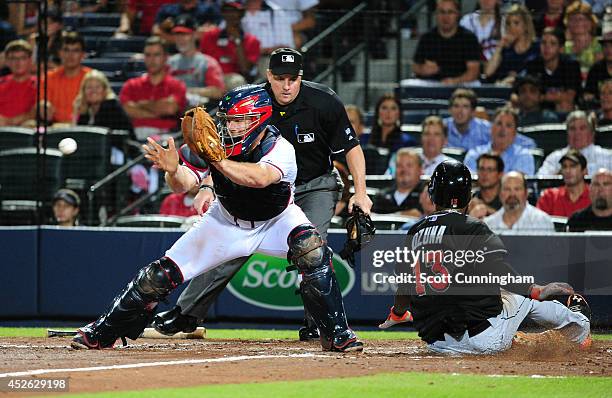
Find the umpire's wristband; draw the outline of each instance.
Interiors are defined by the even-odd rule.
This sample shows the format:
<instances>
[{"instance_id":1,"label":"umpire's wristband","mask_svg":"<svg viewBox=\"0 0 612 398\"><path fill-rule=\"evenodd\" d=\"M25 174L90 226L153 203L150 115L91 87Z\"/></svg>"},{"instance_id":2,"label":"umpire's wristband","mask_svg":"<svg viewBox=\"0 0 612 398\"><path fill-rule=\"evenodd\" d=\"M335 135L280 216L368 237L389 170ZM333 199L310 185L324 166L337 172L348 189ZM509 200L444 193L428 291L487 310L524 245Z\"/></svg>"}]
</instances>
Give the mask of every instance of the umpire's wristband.
<instances>
[{"instance_id":1,"label":"umpire's wristband","mask_svg":"<svg viewBox=\"0 0 612 398\"><path fill-rule=\"evenodd\" d=\"M216 199L216 194L215 190L213 186L208 184L202 184L201 186L200 184L199 190L209 189L213 194L215 199Z\"/></svg>"}]
</instances>

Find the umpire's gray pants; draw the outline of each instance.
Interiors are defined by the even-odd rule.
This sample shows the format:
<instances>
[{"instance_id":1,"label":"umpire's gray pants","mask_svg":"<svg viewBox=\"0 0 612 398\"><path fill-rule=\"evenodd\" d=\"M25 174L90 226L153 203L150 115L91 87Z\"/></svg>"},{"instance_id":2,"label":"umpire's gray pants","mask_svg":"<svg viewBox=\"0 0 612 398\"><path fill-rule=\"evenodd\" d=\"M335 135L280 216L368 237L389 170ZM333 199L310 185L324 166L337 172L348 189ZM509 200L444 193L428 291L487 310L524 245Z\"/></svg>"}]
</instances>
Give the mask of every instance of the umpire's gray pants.
<instances>
[{"instance_id":1,"label":"umpire's gray pants","mask_svg":"<svg viewBox=\"0 0 612 398\"><path fill-rule=\"evenodd\" d=\"M248 256L235 259L193 278L178 299L177 303L181 308L181 313L193 316L201 320L205 319L210 307L232 278L249 258ZM304 212L310 221L318 230L326 241L328 231L335 209L336 204L342 191L342 183L338 173L334 172L318 177L305 184L297 186L295 192L295 202Z\"/></svg>"}]
</instances>

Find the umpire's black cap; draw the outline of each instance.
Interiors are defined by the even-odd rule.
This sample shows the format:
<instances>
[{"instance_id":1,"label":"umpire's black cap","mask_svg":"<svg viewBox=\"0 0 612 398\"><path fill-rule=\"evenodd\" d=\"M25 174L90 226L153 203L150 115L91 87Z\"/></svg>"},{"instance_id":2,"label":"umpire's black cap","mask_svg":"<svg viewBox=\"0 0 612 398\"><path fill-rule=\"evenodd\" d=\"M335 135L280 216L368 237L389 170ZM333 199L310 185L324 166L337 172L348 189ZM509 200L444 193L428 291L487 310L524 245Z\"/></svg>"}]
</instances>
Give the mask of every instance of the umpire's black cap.
<instances>
[{"instance_id":1,"label":"umpire's black cap","mask_svg":"<svg viewBox=\"0 0 612 398\"><path fill-rule=\"evenodd\" d=\"M471 199L472 178L469 169L462 163L452 160L446 160L439 164L435 169L431 177L428 189L430 197L433 203L440 207L448 209L461 209L467 206Z\"/></svg>"},{"instance_id":2,"label":"umpire's black cap","mask_svg":"<svg viewBox=\"0 0 612 398\"><path fill-rule=\"evenodd\" d=\"M303 57L299 51L289 48L280 48L271 53L269 64L269 69L273 75L286 75L299 76L303 75Z\"/></svg>"}]
</instances>

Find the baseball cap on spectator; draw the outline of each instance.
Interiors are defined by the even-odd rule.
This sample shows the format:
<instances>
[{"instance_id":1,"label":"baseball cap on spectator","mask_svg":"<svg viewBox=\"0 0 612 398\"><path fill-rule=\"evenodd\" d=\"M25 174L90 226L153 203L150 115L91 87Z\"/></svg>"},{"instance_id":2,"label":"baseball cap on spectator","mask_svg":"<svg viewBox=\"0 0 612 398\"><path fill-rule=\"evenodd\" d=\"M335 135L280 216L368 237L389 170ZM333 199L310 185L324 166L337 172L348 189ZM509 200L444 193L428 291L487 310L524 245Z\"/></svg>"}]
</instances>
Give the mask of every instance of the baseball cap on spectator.
<instances>
[{"instance_id":1,"label":"baseball cap on spectator","mask_svg":"<svg viewBox=\"0 0 612 398\"><path fill-rule=\"evenodd\" d=\"M183 14L178 16L172 29L172 33L194 33L197 28L196 24L194 20L189 14Z\"/></svg>"},{"instance_id":2,"label":"baseball cap on spectator","mask_svg":"<svg viewBox=\"0 0 612 398\"><path fill-rule=\"evenodd\" d=\"M303 62L302 55L296 50L289 48L280 48L271 53L269 64L269 69L273 75L286 75L299 76L303 75Z\"/></svg>"},{"instance_id":3,"label":"baseball cap on spectator","mask_svg":"<svg viewBox=\"0 0 612 398\"><path fill-rule=\"evenodd\" d=\"M58 200L62 200L71 205L75 207L80 207L80 199L77 193L72 190L68 189L60 189L54 195L52 203L55 204Z\"/></svg>"},{"instance_id":4,"label":"baseball cap on spectator","mask_svg":"<svg viewBox=\"0 0 612 398\"><path fill-rule=\"evenodd\" d=\"M531 75L527 75L519 77L518 77L515 82L513 89L514 92L518 94L518 93L520 89L523 85L530 84L536 87L542 93L544 93L544 89L542 84L540 80L536 77Z\"/></svg>"},{"instance_id":5,"label":"baseball cap on spectator","mask_svg":"<svg viewBox=\"0 0 612 398\"><path fill-rule=\"evenodd\" d=\"M243 10L244 8L243 2L241 1L237 1L233 0L235 1L224 1L222 5L221 6L222 9L227 7L228 8L232 8L240 10Z\"/></svg>"},{"instance_id":6,"label":"baseball cap on spectator","mask_svg":"<svg viewBox=\"0 0 612 398\"><path fill-rule=\"evenodd\" d=\"M582 169L586 169L587 167L587 161L585 157L581 153L581 152L576 149L571 149L566 152L566 153L560 160L559 162L561 165L564 160L570 160L580 165Z\"/></svg>"}]
</instances>

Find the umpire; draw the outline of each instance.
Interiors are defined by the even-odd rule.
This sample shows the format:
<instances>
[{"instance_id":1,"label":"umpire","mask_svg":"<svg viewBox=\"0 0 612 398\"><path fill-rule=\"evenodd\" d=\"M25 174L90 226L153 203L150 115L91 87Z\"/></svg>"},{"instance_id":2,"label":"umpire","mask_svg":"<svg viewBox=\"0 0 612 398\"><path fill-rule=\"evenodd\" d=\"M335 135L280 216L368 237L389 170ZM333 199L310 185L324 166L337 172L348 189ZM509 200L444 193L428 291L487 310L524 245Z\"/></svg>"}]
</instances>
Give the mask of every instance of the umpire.
<instances>
[{"instance_id":1,"label":"umpire","mask_svg":"<svg viewBox=\"0 0 612 398\"><path fill-rule=\"evenodd\" d=\"M299 206L325 239L342 189L342 183L337 172L333 169L332 156L344 154L354 182L355 193L349 200L349 213L356 204L368 215L373 204L366 193L364 156L341 100L331 89L321 84L302 80L303 70L303 56L292 48L280 48L271 53L265 87L273 99L273 115L270 124L276 126L282 134L295 148L298 170L295 193L295 203ZM153 321L155 328L162 333L170 335L180 332L195 329L198 321L204 319L211 305L249 257L242 257L226 263L193 279L180 296L176 305L172 310L158 314ZM305 313L305 325L299 332L300 341L318 338L318 332L309 316Z\"/></svg>"}]
</instances>

